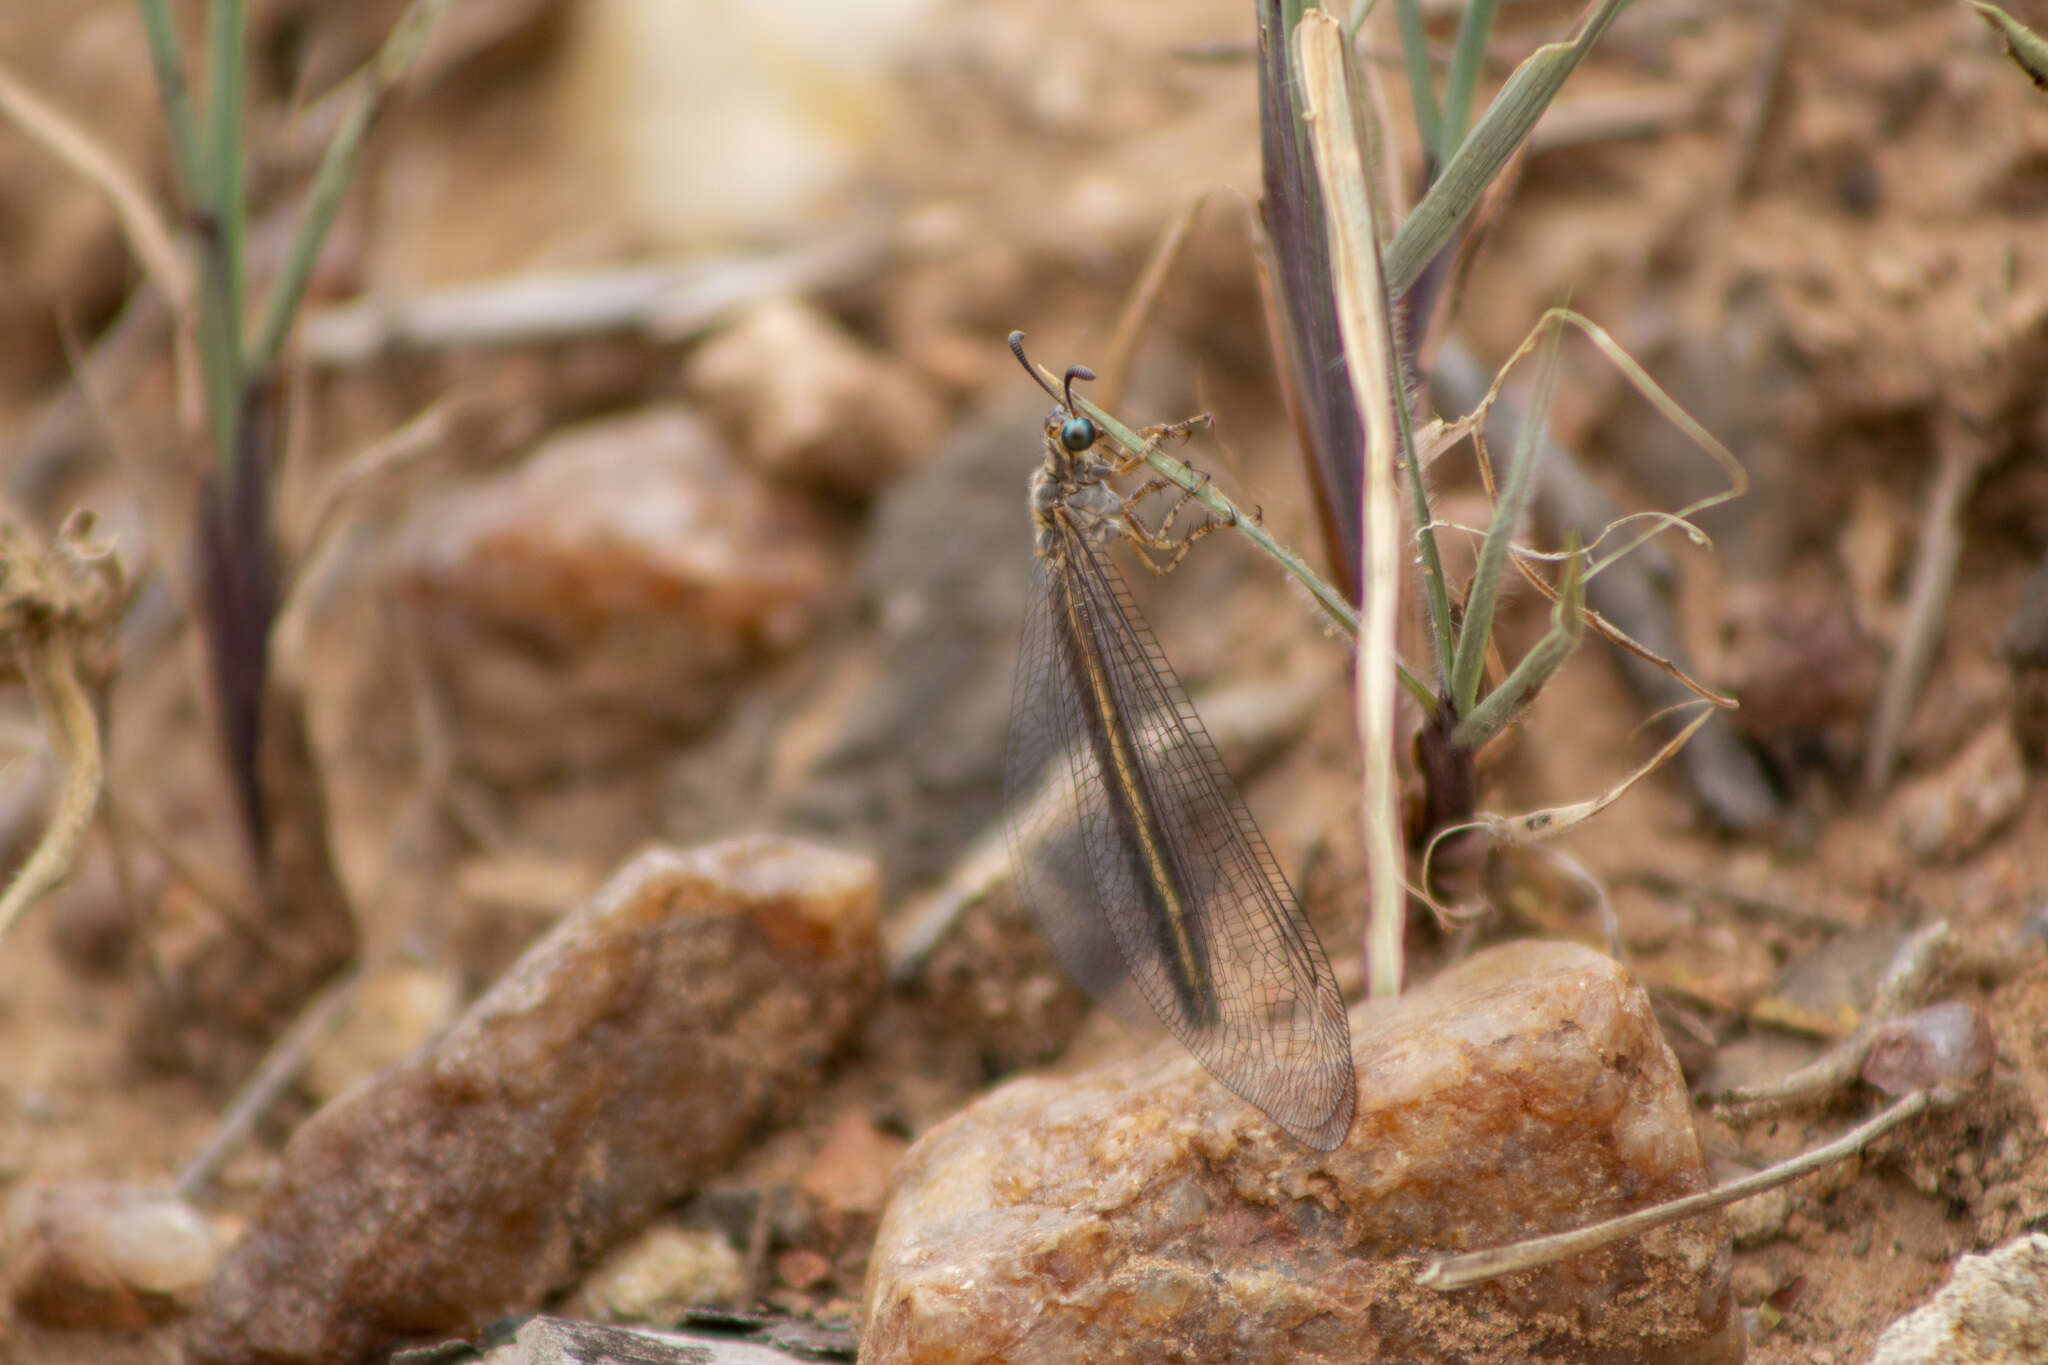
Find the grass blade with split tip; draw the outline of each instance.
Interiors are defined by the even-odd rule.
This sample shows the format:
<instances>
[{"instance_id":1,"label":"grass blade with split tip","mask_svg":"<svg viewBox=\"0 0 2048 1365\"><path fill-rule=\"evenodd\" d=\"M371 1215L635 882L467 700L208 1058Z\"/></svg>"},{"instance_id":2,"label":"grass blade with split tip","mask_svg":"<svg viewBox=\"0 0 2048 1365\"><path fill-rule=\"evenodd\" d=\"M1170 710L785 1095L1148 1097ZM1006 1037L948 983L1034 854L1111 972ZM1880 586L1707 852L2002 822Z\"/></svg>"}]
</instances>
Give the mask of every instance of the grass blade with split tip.
<instances>
[{"instance_id":1,"label":"grass blade with split tip","mask_svg":"<svg viewBox=\"0 0 2048 1365\"><path fill-rule=\"evenodd\" d=\"M169 11L168 0L137 0L157 81L173 155L173 168L188 202L197 202L203 190L204 162L190 88L179 50L176 28Z\"/></svg>"},{"instance_id":2,"label":"grass blade with split tip","mask_svg":"<svg viewBox=\"0 0 2048 1365\"><path fill-rule=\"evenodd\" d=\"M1303 8L1300 0L1261 0L1259 7L1259 100L1261 151L1262 282L1283 390L1309 472L1327 557L1347 604L1355 600L1359 531L1357 520L1362 433L1351 390L1341 363L1342 341L1337 328L1321 193L1313 173L1301 118L1299 85L1291 62L1292 38Z\"/></svg>"}]
</instances>

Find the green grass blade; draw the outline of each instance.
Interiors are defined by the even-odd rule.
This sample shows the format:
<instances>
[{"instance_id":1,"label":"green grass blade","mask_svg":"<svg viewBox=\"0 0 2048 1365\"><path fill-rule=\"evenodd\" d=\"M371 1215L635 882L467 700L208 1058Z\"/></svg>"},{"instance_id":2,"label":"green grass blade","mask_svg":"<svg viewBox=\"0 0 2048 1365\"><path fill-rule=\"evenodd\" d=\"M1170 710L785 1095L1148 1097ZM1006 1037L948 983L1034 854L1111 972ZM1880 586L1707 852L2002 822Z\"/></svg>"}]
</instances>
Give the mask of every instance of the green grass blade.
<instances>
[{"instance_id":1,"label":"green grass blade","mask_svg":"<svg viewBox=\"0 0 2048 1365\"><path fill-rule=\"evenodd\" d=\"M1453 743L1469 751L1478 749L1515 718L1540 688L1570 656L1582 638L1584 589L1583 556L1577 552L1576 535L1571 539L1549 631L1520 661L1504 682L1461 719L1453 733Z\"/></svg>"},{"instance_id":2,"label":"green grass blade","mask_svg":"<svg viewBox=\"0 0 2048 1365\"><path fill-rule=\"evenodd\" d=\"M1481 66L1491 31L1497 0L1469 0L1461 19L1447 76L1442 107L1440 133L1436 144L1439 163L1447 165L1453 158L1469 126Z\"/></svg>"},{"instance_id":3,"label":"green grass blade","mask_svg":"<svg viewBox=\"0 0 2048 1365\"><path fill-rule=\"evenodd\" d=\"M205 114L203 193L195 205L203 247L200 319L198 334L210 417L222 470L231 470L236 457L244 372L241 330L246 213L244 179L245 93L243 63L247 14L243 0L212 0L208 13L207 58L208 91Z\"/></svg>"},{"instance_id":4,"label":"green grass blade","mask_svg":"<svg viewBox=\"0 0 2048 1365\"><path fill-rule=\"evenodd\" d=\"M1397 0L1396 13L1406 75L1417 124L1424 146L1434 148L1439 145L1441 122L1427 50L1427 37L1419 0Z\"/></svg>"},{"instance_id":5,"label":"green grass blade","mask_svg":"<svg viewBox=\"0 0 2048 1365\"><path fill-rule=\"evenodd\" d=\"M357 77L357 87L315 173L301 219L282 268L269 291L247 367L251 373L264 373L277 361L325 239L346 195L364 135L387 97L417 59L438 22L454 0L413 0L388 36L371 65Z\"/></svg>"},{"instance_id":6,"label":"green grass blade","mask_svg":"<svg viewBox=\"0 0 2048 1365\"><path fill-rule=\"evenodd\" d=\"M205 173L192 97L167 0L137 0L154 68L172 150L174 170L188 204L200 198Z\"/></svg>"},{"instance_id":7,"label":"green grass blade","mask_svg":"<svg viewBox=\"0 0 2048 1365\"><path fill-rule=\"evenodd\" d=\"M1355 0L1351 14L1344 27L1344 34L1347 45L1355 46L1360 31L1363 25L1377 7L1377 0Z\"/></svg>"},{"instance_id":8,"label":"green grass blade","mask_svg":"<svg viewBox=\"0 0 2048 1365\"><path fill-rule=\"evenodd\" d=\"M1517 68L1492 104L1399 231L1386 251L1386 284L1392 294L1406 289L1446 244L1595 41L1630 0L1605 0L1570 40L1541 47Z\"/></svg>"},{"instance_id":9,"label":"green grass blade","mask_svg":"<svg viewBox=\"0 0 2048 1365\"><path fill-rule=\"evenodd\" d=\"M1504 485L1496 499L1492 518L1478 555L1452 665L1450 690L1457 716L1468 715L1475 707L1499 592L1512 542L1535 490L1540 440L1557 379L1560 331L1553 329L1546 341Z\"/></svg>"},{"instance_id":10,"label":"green grass blade","mask_svg":"<svg viewBox=\"0 0 2048 1365\"><path fill-rule=\"evenodd\" d=\"M2038 87L2048 88L2048 45L2038 35L1997 6L1973 0L1976 9L2003 39L2009 54Z\"/></svg>"}]
</instances>

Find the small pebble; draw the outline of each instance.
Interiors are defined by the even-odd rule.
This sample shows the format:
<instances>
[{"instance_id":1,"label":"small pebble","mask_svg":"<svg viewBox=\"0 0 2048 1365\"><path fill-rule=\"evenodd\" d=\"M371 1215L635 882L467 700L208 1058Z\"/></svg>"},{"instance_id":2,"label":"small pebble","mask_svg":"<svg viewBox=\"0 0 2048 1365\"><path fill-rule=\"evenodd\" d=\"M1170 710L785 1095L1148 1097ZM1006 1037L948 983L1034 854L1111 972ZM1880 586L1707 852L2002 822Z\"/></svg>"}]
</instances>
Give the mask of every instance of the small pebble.
<instances>
[{"instance_id":1,"label":"small pebble","mask_svg":"<svg viewBox=\"0 0 2048 1365\"><path fill-rule=\"evenodd\" d=\"M905 367L863 347L839 325L803 304L782 298L759 306L708 340L691 358L686 382L735 435L742 454L775 477L814 485L842 494L867 495L931 448L944 415L938 400Z\"/></svg>"},{"instance_id":2,"label":"small pebble","mask_svg":"<svg viewBox=\"0 0 2048 1365\"><path fill-rule=\"evenodd\" d=\"M1749 1308L1761 1303L1778 1287L1778 1275L1768 1267L1756 1264L1745 1264L1734 1267L1730 1277L1730 1286L1737 1303Z\"/></svg>"},{"instance_id":3,"label":"small pebble","mask_svg":"<svg viewBox=\"0 0 2048 1365\"><path fill-rule=\"evenodd\" d=\"M2048 1235L2033 1234L2007 1243L1984 1255L1965 1255L1956 1262L1948 1283L1928 1303L1892 1324L1881 1336L1867 1365L2036 1365L2048 1357Z\"/></svg>"},{"instance_id":4,"label":"small pebble","mask_svg":"<svg viewBox=\"0 0 2048 1365\"><path fill-rule=\"evenodd\" d=\"M689 409L668 405L597 421L555 434L517 466L480 483L450 489L415 505L399 538L396 577L421 654L441 688L462 759L496 780L515 782L633 762L716 719L754 670L800 639L834 580L807 507L741 465L708 423Z\"/></svg>"},{"instance_id":5,"label":"small pebble","mask_svg":"<svg viewBox=\"0 0 2048 1365\"><path fill-rule=\"evenodd\" d=\"M1928 1006L1878 1025L1861 1073L1866 1082L1890 1095L1901 1095L1917 1090L1958 1091L1971 1085L1989 1069L1995 1052L1995 1041L1987 1017L1975 1005L1950 1000Z\"/></svg>"},{"instance_id":6,"label":"small pebble","mask_svg":"<svg viewBox=\"0 0 2048 1365\"><path fill-rule=\"evenodd\" d=\"M1975 852L2016 817L2026 798L2028 779L2024 758L2009 724L2003 720L1989 727L1943 769L1901 791L1893 817L1898 836L1910 854L1922 862L1955 861Z\"/></svg>"},{"instance_id":7,"label":"small pebble","mask_svg":"<svg viewBox=\"0 0 2048 1365\"><path fill-rule=\"evenodd\" d=\"M1774 1239L1783 1233L1793 1208L1792 1197L1789 1191L1781 1187L1753 1195L1729 1205L1725 1212L1734 1245L1740 1248L1754 1247Z\"/></svg>"},{"instance_id":8,"label":"small pebble","mask_svg":"<svg viewBox=\"0 0 2048 1365\"><path fill-rule=\"evenodd\" d=\"M693 1306L739 1307L746 1291L744 1258L717 1228L681 1228L670 1222L659 1222L608 1255L567 1299L564 1309L571 1315L600 1321L673 1325Z\"/></svg>"},{"instance_id":9,"label":"small pebble","mask_svg":"<svg viewBox=\"0 0 2048 1365\"><path fill-rule=\"evenodd\" d=\"M776 1268L778 1279L787 1286L801 1290L810 1290L827 1280L832 1272L831 1262L817 1251L804 1248L787 1250L776 1257Z\"/></svg>"},{"instance_id":10,"label":"small pebble","mask_svg":"<svg viewBox=\"0 0 2048 1365\"><path fill-rule=\"evenodd\" d=\"M5 1243L11 1254L10 1296L24 1316L52 1327L138 1331L170 1320L187 1310L219 1259L222 1247L210 1223L194 1208L169 1191L104 1182L72 1181L24 1186L8 1200Z\"/></svg>"}]
</instances>

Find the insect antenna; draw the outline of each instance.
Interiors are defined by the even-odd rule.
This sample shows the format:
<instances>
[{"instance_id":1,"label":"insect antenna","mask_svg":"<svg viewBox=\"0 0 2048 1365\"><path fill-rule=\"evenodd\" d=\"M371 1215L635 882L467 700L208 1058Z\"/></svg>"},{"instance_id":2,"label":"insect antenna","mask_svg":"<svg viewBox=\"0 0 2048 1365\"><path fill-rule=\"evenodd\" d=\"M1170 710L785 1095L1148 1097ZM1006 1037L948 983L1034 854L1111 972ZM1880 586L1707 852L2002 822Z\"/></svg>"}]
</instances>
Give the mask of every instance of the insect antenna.
<instances>
[{"instance_id":1,"label":"insect antenna","mask_svg":"<svg viewBox=\"0 0 2048 1365\"><path fill-rule=\"evenodd\" d=\"M1077 379L1094 381L1097 375L1085 366L1075 365L1068 368L1064 375L1062 389L1055 389L1038 369L1027 357L1023 347L1024 332L1016 330L1009 334L1008 341L1010 348L1021 364L1039 386L1070 412L1076 411L1071 390L1072 385Z\"/></svg>"}]
</instances>

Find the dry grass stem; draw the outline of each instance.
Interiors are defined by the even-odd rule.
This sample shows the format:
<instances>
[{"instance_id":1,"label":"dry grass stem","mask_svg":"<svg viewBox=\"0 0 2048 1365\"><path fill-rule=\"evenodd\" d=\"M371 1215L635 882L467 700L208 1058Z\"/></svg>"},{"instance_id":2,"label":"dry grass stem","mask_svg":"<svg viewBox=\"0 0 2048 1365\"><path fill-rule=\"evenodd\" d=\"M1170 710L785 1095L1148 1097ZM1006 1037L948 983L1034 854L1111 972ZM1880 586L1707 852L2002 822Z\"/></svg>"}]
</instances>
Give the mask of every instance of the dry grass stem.
<instances>
[{"instance_id":1,"label":"dry grass stem","mask_svg":"<svg viewBox=\"0 0 2048 1365\"><path fill-rule=\"evenodd\" d=\"M1939 443L1938 463L1926 504L1900 638L1888 662L1866 740L1863 782L1866 796L1875 798L1887 788L1896 765L1901 739L1939 644L1963 546L1962 516L1969 499L1994 452L1990 444L1958 422L1951 422Z\"/></svg>"},{"instance_id":2,"label":"dry grass stem","mask_svg":"<svg viewBox=\"0 0 2048 1365\"><path fill-rule=\"evenodd\" d=\"M338 367L361 365L388 349L446 349L472 346L511 346L626 332L665 342L685 340L744 308L781 295L828 290L867 278L883 261L886 245L876 237L856 234L832 242L774 254L737 256L685 266L644 265L566 273L538 273L457 286L408 297L372 297L307 314L299 330L299 355L309 364Z\"/></svg>"},{"instance_id":3,"label":"dry grass stem","mask_svg":"<svg viewBox=\"0 0 2048 1365\"><path fill-rule=\"evenodd\" d=\"M1471 819L1442 827L1433 834L1421 861L1421 885L1429 885L1428 868L1439 843L1463 832L1477 830L1495 842L1517 847L1531 847L1566 833L1593 818L1670 760L1715 713L1705 709L1662 746L1650 759L1610 788L1587 800L1512 816L1479 813Z\"/></svg>"},{"instance_id":4,"label":"dry grass stem","mask_svg":"<svg viewBox=\"0 0 2048 1365\"><path fill-rule=\"evenodd\" d=\"M1403 976L1403 934L1408 906L1402 880L1401 822L1396 799L1394 736L1396 630L1401 598L1400 559L1402 542L1393 476L1397 460L1390 403L1404 400L1402 384L1394 369L1383 279L1363 157L1351 111L1341 26L1325 12L1311 11L1303 15L1294 37L1304 99L1304 119L1314 144L1316 172L1324 197L1337 312L1354 397L1365 426L1361 564L1362 606L1357 652L1357 721L1364 763L1363 833L1369 869L1367 958L1370 996L1384 998L1398 994Z\"/></svg>"},{"instance_id":5,"label":"dry grass stem","mask_svg":"<svg viewBox=\"0 0 2048 1365\"><path fill-rule=\"evenodd\" d=\"M299 964L304 956L287 940L273 933L245 907L247 893L238 892L189 855L179 842L139 808L122 800L116 792L108 792L108 801L123 832L162 861L170 876L222 922L248 938L282 961Z\"/></svg>"},{"instance_id":6,"label":"dry grass stem","mask_svg":"<svg viewBox=\"0 0 2048 1365\"><path fill-rule=\"evenodd\" d=\"M200 1151L181 1169L174 1186L181 1198L197 1200L223 1160L237 1148L285 1090L303 1070L313 1049L337 1027L362 977L353 966L342 973L319 993L271 1048L247 1082L241 1088Z\"/></svg>"},{"instance_id":7,"label":"dry grass stem","mask_svg":"<svg viewBox=\"0 0 2048 1365\"><path fill-rule=\"evenodd\" d=\"M1859 1152L1885 1133L1925 1111L1932 1101L1927 1092L1915 1090L1833 1142L1749 1176L1711 1190L1563 1233L1496 1248L1430 1261L1417 1276L1417 1283L1440 1290L1452 1291L1504 1275L1550 1264L1780 1186Z\"/></svg>"},{"instance_id":8,"label":"dry grass stem","mask_svg":"<svg viewBox=\"0 0 2048 1365\"><path fill-rule=\"evenodd\" d=\"M351 455L324 480L315 494L299 558L307 562L316 556L350 502L366 485L410 466L416 459L435 450L447 437L466 406L460 394L451 394L439 399L394 430Z\"/></svg>"},{"instance_id":9,"label":"dry grass stem","mask_svg":"<svg viewBox=\"0 0 2048 1365\"><path fill-rule=\"evenodd\" d=\"M1101 365L1096 390L1097 401L1109 408L1119 407L1130 376L1131 362L1142 334L1152 319L1172 272L1183 254L1194 228L1208 202L1209 192L1203 192L1169 223L1160 236L1120 316Z\"/></svg>"},{"instance_id":10,"label":"dry grass stem","mask_svg":"<svg viewBox=\"0 0 2048 1365\"><path fill-rule=\"evenodd\" d=\"M104 193L111 203L132 251L180 317L187 315L193 293L192 277L155 205L130 173L96 137L22 86L4 66L0 66L0 113L6 114L31 138Z\"/></svg>"}]
</instances>

